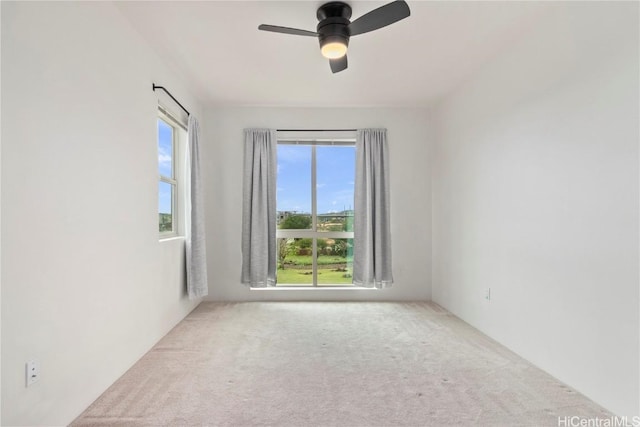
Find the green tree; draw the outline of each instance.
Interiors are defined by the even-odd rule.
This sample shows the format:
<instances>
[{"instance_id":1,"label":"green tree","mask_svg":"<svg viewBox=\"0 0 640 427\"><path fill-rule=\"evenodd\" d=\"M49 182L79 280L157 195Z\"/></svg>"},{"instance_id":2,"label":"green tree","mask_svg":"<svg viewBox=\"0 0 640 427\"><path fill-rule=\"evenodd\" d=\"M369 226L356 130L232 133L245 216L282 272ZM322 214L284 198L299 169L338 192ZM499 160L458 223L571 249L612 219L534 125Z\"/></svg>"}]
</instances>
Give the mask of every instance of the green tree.
<instances>
[{"instance_id":1,"label":"green tree","mask_svg":"<svg viewBox=\"0 0 640 427\"><path fill-rule=\"evenodd\" d=\"M290 215L282 221L279 227L281 229L309 229L311 225L311 217L307 215ZM278 239L278 257L279 267L284 270L285 267L285 261L288 254L289 255L291 240L282 238L284 239Z\"/></svg>"},{"instance_id":2,"label":"green tree","mask_svg":"<svg viewBox=\"0 0 640 427\"><path fill-rule=\"evenodd\" d=\"M312 239L310 238L301 238L296 240L299 248L306 249L310 249L312 246Z\"/></svg>"},{"instance_id":3,"label":"green tree","mask_svg":"<svg viewBox=\"0 0 640 427\"><path fill-rule=\"evenodd\" d=\"M280 269L285 269L285 260L288 254L289 250L289 239L283 238L279 238L281 239L277 239L278 259Z\"/></svg>"},{"instance_id":4,"label":"green tree","mask_svg":"<svg viewBox=\"0 0 640 427\"><path fill-rule=\"evenodd\" d=\"M317 239L317 248L318 254L321 254L326 255L327 253L327 240L325 239Z\"/></svg>"},{"instance_id":5,"label":"green tree","mask_svg":"<svg viewBox=\"0 0 640 427\"><path fill-rule=\"evenodd\" d=\"M280 229L307 229L311 228L311 217L308 215L290 215L283 220L280 225Z\"/></svg>"},{"instance_id":6,"label":"green tree","mask_svg":"<svg viewBox=\"0 0 640 427\"><path fill-rule=\"evenodd\" d=\"M297 255L311 255L312 251L312 244L313 242L311 238L298 238L300 239L295 239L295 243L294 244L297 250L297 252L296 250Z\"/></svg>"},{"instance_id":7,"label":"green tree","mask_svg":"<svg viewBox=\"0 0 640 427\"><path fill-rule=\"evenodd\" d=\"M335 254L341 257L343 257L347 256L348 244L346 239L336 239L335 242L333 249L334 253Z\"/></svg>"}]
</instances>

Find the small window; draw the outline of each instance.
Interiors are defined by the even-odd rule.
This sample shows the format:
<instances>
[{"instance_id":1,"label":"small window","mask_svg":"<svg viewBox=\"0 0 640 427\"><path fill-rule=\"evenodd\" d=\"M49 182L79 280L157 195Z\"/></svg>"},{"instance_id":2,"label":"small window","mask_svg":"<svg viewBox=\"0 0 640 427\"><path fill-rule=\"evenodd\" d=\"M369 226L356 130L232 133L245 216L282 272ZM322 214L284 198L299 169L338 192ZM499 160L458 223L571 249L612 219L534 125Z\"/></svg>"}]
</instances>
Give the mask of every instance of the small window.
<instances>
[{"instance_id":1,"label":"small window","mask_svg":"<svg viewBox=\"0 0 640 427\"><path fill-rule=\"evenodd\" d=\"M180 233L178 219L178 214L180 203L182 181L180 177L179 163L181 141L186 138L186 132L180 124L161 110L157 122L157 134L158 170L159 174L158 197L159 231L161 238L176 236Z\"/></svg>"}]
</instances>

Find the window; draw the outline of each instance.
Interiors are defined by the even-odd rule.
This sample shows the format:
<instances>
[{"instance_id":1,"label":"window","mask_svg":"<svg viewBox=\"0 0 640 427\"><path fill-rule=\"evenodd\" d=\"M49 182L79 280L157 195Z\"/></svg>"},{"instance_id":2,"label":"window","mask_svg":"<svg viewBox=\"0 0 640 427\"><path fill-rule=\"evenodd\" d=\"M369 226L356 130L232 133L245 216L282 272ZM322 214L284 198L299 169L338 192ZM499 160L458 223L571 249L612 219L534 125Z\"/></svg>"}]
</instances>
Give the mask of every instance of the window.
<instances>
[{"instance_id":1,"label":"window","mask_svg":"<svg viewBox=\"0 0 640 427\"><path fill-rule=\"evenodd\" d=\"M277 229L276 233L278 257L277 264L277 286L351 286L352 282L355 157L355 140L323 141L318 139L307 141L278 140L277 189Z\"/></svg>"},{"instance_id":2,"label":"window","mask_svg":"<svg viewBox=\"0 0 640 427\"><path fill-rule=\"evenodd\" d=\"M170 116L161 108L157 122L158 164L159 177L158 196L159 230L161 238L171 237L179 235L178 211L181 205L180 200L181 193L180 164L181 153L180 149L184 144L186 137L186 132L181 124Z\"/></svg>"}]
</instances>

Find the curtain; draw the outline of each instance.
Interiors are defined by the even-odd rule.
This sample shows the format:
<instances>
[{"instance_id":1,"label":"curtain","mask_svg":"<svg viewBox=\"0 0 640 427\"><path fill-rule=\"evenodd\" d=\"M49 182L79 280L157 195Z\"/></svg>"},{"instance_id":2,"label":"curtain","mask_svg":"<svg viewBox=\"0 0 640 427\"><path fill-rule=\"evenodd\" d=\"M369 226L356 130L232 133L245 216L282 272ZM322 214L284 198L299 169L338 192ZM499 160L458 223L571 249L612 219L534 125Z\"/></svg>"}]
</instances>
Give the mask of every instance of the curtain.
<instances>
[{"instance_id":1,"label":"curtain","mask_svg":"<svg viewBox=\"0 0 640 427\"><path fill-rule=\"evenodd\" d=\"M208 295L206 255L205 228L204 197L200 172L199 146L200 132L199 123L194 116L190 115L188 121L188 147L186 155L186 168L185 233L186 267L187 289L189 298L193 299Z\"/></svg>"},{"instance_id":2,"label":"curtain","mask_svg":"<svg viewBox=\"0 0 640 427\"><path fill-rule=\"evenodd\" d=\"M277 164L276 160L277 146L276 131L267 129L247 129L243 132L245 137L244 158L242 239L242 283L254 287L276 286L276 175Z\"/></svg>"},{"instance_id":3,"label":"curtain","mask_svg":"<svg viewBox=\"0 0 640 427\"><path fill-rule=\"evenodd\" d=\"M393 284L391 251L389 189L389 163L387 151L386 129L362 129L357 131L356 148L355 214L354 223L354 246L353 279L354 284L364 287L379 288L389 287Z\"/></svg>"}]
</instances>

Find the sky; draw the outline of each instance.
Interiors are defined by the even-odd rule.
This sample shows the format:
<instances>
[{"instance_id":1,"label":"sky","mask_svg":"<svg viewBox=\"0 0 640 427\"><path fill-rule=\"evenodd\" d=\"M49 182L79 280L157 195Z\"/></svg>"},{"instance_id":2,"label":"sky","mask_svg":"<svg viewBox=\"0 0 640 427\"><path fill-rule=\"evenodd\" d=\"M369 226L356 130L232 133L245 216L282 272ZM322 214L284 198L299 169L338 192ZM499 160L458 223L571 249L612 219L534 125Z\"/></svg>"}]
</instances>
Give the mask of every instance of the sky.
<instances>
[{"instance_id":1,"label":"sky","mask_svg":"<svg viewBox=\"0 0 640 427\"><path fill-rule=\"evenodd\" d=\"M172 177L172 127L160 119L158 119L158 154L159 174L165 176ZM159 188L159 213L171 213L171 185L160 181Z\"/></svg>"},{"instance_id":2,"label":"sky","mask_svg":"<svg viewBox=\"0 0 640 427\"><path fill-rule=\"evenodd\" d=\"M353 208L355 168L355 148L351 146L316 146L317 172L316 182L317 186L317 213L320 214L340 211ZM277 211L295 211L311 213L311 146L306 145L278 145L277 186Z\"/></svg>"},{"instance_id":3,"label":"sky","mask_svg":"<svg viewBox=\"0 0 640 427\"><path fill-rule=\"evenodd\" d=\"M355 158L355 148L351 146L316 146L317 172L317 210L319 214L337 212L347 209L353 209ZM311 145L278 145L277 160L277 211L295 211L307 213L311 213ZM172 177L172 128L162 120L158 119L158 154L159 174ZM159 182L159 213L171 213L171 184Z\"/></svg>"}]
</instances>

